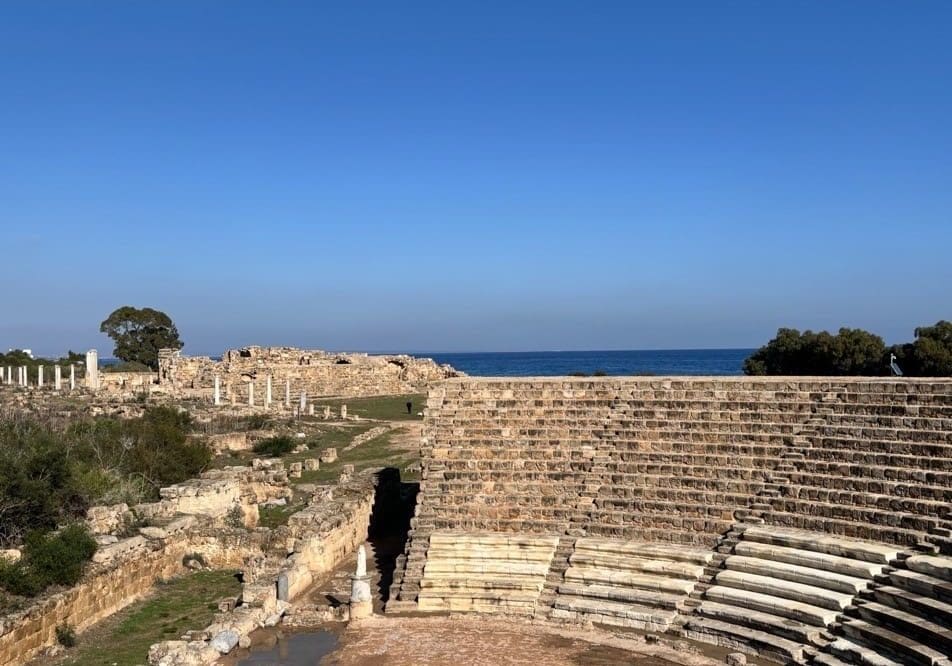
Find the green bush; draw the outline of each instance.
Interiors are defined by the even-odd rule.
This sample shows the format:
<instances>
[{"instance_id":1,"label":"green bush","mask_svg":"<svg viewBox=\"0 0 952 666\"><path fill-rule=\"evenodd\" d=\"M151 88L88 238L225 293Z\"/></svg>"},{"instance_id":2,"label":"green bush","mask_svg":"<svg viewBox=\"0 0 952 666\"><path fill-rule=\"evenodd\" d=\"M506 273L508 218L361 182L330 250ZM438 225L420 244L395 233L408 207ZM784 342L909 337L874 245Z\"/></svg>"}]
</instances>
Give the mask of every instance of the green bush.
<instances>
[{"instance_id":1,"label":"green bush","mask_svg":"<svg viewBox=\"0 0 952 666\"><path fill-rule=\"evenodd\" d=\"M0 565L0 587L10 593L22 596L35 596L51 585L71 586L78 582L85 566L96 550L97 544L84 525L75 523L56 532L33 531L25 539L22 558L19 562Z\"/></svg>"},{"instance_id":2,"label":"green bush","mask_svg":"<svg viewBox=\"0 0 952 666\"><path fill-rule=\"evenodd\" d=\"M254 453L271 457L280 457L292 451L296 448L296 444L294 440L287 436L278 436L265 439L258 442L253 446Z\"/></svg>"},{"instance_id":3,"label":"green bush","mask_svg":"<svg viewBox=\"0 0 952 666\"><path fill-rule=\"evenodd\" d=\"M74 628L68 624L61 625L58 625L55 630L58 643L64 647L68 648L75 647L77 640Z\"/></svg>"},{"instance_id":4,"label":"green bush","mask_svg":"<svg viewBox=\"0 0 952 666\"><path fill-rule=\"evenodd\" d=\"M23 560L31 572L45 585L54 584L68 586L75 584L82 575L84 566L96 551L97 544L84 525L74 524L53 533L32 532L26 539Z\"/></svg>"},{"instance_id":5,"label":"green bush","mask_svg":"<svg viewBox=\"0 0 952 666\"><path fill-rule=\"evenodd\" d=\"M45 587L41 582L21 561L16 563L0 562L0 588L11 594L26 597L33 597L38 595Z\"/></svg>"}]
</instances>

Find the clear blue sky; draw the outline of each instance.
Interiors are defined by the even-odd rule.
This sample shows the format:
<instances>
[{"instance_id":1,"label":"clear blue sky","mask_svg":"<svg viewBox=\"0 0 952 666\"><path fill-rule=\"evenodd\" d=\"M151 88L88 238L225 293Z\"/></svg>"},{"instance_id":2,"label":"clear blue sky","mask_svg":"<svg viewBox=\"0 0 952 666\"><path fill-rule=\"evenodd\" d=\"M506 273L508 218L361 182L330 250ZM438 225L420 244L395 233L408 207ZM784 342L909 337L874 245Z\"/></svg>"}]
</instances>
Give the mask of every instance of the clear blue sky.
<instances>
[{"instance_id":1,"label":"clear blue sky","mask_svg":"<svg viewBox=\"0 0 952 666\"><path fill-rule=\"evenodd\" d=\"M47 354L96 345L108 357L112 346L98 334L98 323L117 305L163 308L176 320L191 353L214 353L239 344L293 344L335 349L453 351L757 346L783 325L807 328L865 327L893 342L911 338L913 327L952 315L952 1L787 2L444 2L28 1L0 5L0 277L3 281L0 348L28 346Z\"/></svg>"}]
</instances>

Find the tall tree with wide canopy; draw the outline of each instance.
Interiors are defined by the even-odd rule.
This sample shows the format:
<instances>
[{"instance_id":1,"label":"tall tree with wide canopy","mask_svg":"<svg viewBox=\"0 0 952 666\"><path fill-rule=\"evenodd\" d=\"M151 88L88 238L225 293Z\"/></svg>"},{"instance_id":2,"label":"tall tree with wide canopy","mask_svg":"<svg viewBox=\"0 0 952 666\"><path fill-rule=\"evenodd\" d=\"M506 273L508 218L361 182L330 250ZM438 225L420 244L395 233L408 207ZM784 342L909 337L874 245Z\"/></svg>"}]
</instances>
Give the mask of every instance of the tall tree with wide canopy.
<instances>
[{"instance_id":1,"label":"tall tree with wide canopy","mask_svg":"<svg viewBox=\"0 0 952 666\"><path fill-rule=\"evenodd\" d=\"M181 349L183 345L176 327L169 316L163 312L150 308L139 309L131 306L122 306L114 311L101 323L100 330L115 341L114 356L122 361L142 364L154 370L158 368L158 350L163 349Z\"/></svg>"}]
</instances>

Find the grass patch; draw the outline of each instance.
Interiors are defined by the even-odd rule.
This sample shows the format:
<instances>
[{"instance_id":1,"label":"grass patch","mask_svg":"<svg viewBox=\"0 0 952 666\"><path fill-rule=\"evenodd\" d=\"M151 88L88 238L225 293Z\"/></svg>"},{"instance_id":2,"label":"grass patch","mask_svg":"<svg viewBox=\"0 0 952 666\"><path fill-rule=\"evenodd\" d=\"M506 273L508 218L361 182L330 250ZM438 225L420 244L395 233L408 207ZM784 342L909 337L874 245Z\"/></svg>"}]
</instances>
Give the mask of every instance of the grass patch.
<instances>
[{"instance_id":1,"label":"grass patch","mask_svg":"<svg viewBox=\"0 0 952 666\"><path fill-rule=\"evenodd\" d=\"M223 598L237 595L241 588L232 571L203 571L184 576L157 587L150 598L135 604L122 614L122 619L114 623L109 620L87 632L88 636L79 635L77 651L62 663L74 666L133 666L146 663L149 647L158 641L178 639L186 630L203 628L209 624L217 611L218 602Z\"/></svg>"},{"instance_id":2,"label":"grass patch","mask_svg":"<svg viewBox=\"0 0 952 666\"><path fill-rule=\"evenodd\" d=\"M320 405L330 405L333 412L339 412L340 404L346 404L348 408L348 415L358 415L362 418L382 420L423 420L418 414L422 412L426 402L426 396L422 394L410 394L408 395L384 396L365 398L350 398L326 400L318 399ZM406 404L409 400L412 404L412 412L408 414Z\"/></svg>"},{"instance_id":3,"label":"grass patch","mask_svg":"<svg viewBox=\"0 0 952 666\"><path fill-rule=\"evenodd\" d=\"M305 508L305 504L292 503L282 506L259 507L259 526L273 529L280 526L287 525L289 516Z\"/></svg>"},{"instance_id":4,"label":"grass patch","mask_svg":"<svg viewBox=\"0 0 952 666\"><path fill-rule=\"evenodd\" d=\"M389 431L347 452L338 447L338 459L333 463L328 464L322 463L320 470L304 471L300 479L294 479L293 483L310 483L323 484L335 481L339 477L342 465L353 464L356 472L367 468L389 466L402 469L407 465L418 460L418 455L404 449L394 446L392 441L393 431Z\"/></svg>"}]
</instances>

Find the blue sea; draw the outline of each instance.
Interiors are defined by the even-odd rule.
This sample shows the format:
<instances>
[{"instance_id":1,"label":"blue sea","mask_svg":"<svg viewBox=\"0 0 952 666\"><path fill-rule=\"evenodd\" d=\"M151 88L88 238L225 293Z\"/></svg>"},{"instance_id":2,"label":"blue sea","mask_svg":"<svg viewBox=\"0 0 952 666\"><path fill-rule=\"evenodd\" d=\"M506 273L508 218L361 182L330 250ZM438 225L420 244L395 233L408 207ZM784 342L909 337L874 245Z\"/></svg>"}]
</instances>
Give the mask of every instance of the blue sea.
<instances>
[{"instance_id":1,"label":"blue sea","mask_svg":"<svg viewBox=\"0 0 952 666\"><path fill-rule=\"evenodd\" d=\"M624 375L741 375L743 361L755 350L751 349L706 349L702 350L632 350L608 351L455 353L414 354L429 357L440 363L447 363L471 376L558 376L579 373L591 374L598 372L613 376Z\"/></svg>"}]
</instances>

